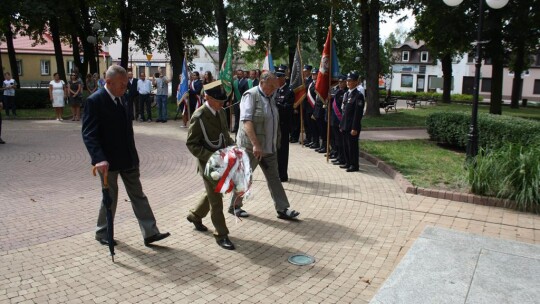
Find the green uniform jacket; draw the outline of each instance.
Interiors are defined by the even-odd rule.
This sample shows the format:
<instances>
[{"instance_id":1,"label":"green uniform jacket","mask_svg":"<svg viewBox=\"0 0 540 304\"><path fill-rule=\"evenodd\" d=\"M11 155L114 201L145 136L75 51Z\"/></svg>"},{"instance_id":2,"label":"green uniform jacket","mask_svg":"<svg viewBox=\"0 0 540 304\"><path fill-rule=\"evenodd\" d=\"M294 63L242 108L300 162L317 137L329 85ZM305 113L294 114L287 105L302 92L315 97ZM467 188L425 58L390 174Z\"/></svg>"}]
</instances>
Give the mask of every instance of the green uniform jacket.
<instances>
[{"instance_id":1,"label":"green uniform jacket","mask_svg":"<svg viewBox=\"0 0 540 304\"><path fill-rule=\"evenodd\" d=\"M186 145L189 150L198 160L198 168L199 172L203 173L207 162L213 153L218 150L234 144L234 140L230 136L228 129L225 111L221 110L217 112L217 116L213 114L206 104L200 107L193 113L190 123ZM222 139L220 144L220 138Z\"/></svg>"}]
</instances>

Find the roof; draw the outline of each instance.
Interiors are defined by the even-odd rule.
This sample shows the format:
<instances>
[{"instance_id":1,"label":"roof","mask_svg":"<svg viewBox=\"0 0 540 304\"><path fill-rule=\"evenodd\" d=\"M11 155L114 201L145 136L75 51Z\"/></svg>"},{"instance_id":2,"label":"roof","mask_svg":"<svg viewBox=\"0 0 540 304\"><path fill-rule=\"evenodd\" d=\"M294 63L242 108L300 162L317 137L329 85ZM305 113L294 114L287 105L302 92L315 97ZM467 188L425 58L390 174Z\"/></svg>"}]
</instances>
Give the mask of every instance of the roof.
<instances>
[{"instance_id":1,"label":"roof","mask_svg":"<svg viewBox=\"0 0 540 304\"><path fill-rule=\"evenodd\" d=\"M45 43L43 44L36 43L31 37L27 36L16 35L13 40L15 50L17 54L43 54L54 55L55 53L51 35L46 32L43 36ZM72 55L72 49L70 45L66 44L62 44L62 51L63 55ZM3 43L0 46L0 51L3 53L7 53L7 44Z\"/></svg>"},{"instance_id":2,"label":"roof","mask_svg":"<svg viewBox=\"0 0 540 304\"><path fill-rule=\"evenodd\" d=\"M245 38L241 38L241 40L249 46L254 46L256 44L256 40L249 39Z\"/></svg>"},{"instance_id":3,"label":"roof","mask_svg":"<svg viewBox=\"0 0 540 304\"><path fill-rule=\"evenodd\" d=\"M411 41L406 41L402 44L395 47L395 49L403 48L404 47L408 47L412 49L418 49L423 47L424 45L425 47L425 43L424 41L420 41L417 43L416 41L410 40Z\"/></svg>"}]
</instances>

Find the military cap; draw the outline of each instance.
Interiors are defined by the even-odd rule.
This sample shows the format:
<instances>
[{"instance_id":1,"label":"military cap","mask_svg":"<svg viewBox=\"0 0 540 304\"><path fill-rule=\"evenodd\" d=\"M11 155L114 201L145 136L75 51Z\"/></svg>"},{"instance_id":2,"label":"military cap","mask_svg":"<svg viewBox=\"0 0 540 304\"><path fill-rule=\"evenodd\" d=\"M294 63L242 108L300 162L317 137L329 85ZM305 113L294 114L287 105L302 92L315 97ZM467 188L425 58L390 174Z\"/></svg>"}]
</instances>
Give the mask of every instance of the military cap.
<instances>
[{"instance_id":1,"label":"military cap","mask_svg":"<svg viewBox=\"0 0 540 304\"><path fill-rule=\"evenodd\" d=\"M359 79L359 75L358 72L354 71L352 71L347 74L347 80L357 80Z\"/></svg>"},{"instance_id":2,"label":"military cap","mask_svg":"<svg viewBox=\"0 0 540 304\"><path fill-rule=\"evenodd\" d=\"M276 77L284 77L286 76L286 72L287 66L283 65L280 65L280 66L276 68L275 73Z\"/></svg>"},{"instance_id":3,"label":"military cap","mask_svg":"<svg viewBox=\"0 0 540 304\"><path fill-rule=\"evenodd\" d=\"M304 69L304 71L311 70L312 70L313 67L310 65L306 65L308 64L304 65L303 71Z\"/></svg>"},{"instance_id":4,"label":"military cap","mask_svg":"<svg viewBox=\"0 0 540 304\"><path fill-rule=\"evenodd\" d=\"M340 76L338 78L339 81L345 81L347 78L348 77L342 74L340 74Z\"/></svg>"},{"instance_id":5,"label":"military cap","mask_svg":"<svg viewBox=\"0 0 540 304\"><path fill-rule=\"evenodd\" d=\"M226 102L227 98L227 95L225 89L222 84L222 80L219 80L212 82L203 86L204 92L208 95L215 99L216 101L221 102Z\"/></svg>"},{"instance_id":6,"label":"military cap","mask_svg":"<svg viewBox=\"0 0 540 304\"><path fill-rule=\"evenodd\" d=\"M319 70L318 68L313 68L311 73L314 74L318 74Z\"/></svg>"}]
</instances>

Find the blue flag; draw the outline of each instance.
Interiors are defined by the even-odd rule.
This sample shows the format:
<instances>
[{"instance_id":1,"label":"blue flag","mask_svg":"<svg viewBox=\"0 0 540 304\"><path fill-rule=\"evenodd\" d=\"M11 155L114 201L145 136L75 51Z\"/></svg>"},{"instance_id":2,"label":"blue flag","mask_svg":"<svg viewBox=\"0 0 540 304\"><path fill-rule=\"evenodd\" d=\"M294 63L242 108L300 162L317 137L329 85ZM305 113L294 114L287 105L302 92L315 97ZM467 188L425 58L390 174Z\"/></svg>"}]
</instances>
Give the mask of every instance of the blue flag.
<instances>
[{"instance_id":1,"label":"blue flag","mask_svg":"<svg viewBox=\"0 0 540 304\"><path fill-rule=\"evenodd\" d=\"M332 55L331 53L332 58L331 77L332 81L338 81L340 74L341 76L340 70L339 63L337 55L335 39L332 44Z\"/></svg>"},{"instance_id":2,"label":"blue flag","mask_svg":"<svg viewBox=\"0 0 540 304\"><path fill-rule=\"evenodd\" d=\"M184 59L182 69L182 73L179 88L177 92L177 103L178 105L187 100L188 92L189 91L188 82L189 78L188 77L187 67L186 56L184 56Z\"/></svg>"}]
</instances>

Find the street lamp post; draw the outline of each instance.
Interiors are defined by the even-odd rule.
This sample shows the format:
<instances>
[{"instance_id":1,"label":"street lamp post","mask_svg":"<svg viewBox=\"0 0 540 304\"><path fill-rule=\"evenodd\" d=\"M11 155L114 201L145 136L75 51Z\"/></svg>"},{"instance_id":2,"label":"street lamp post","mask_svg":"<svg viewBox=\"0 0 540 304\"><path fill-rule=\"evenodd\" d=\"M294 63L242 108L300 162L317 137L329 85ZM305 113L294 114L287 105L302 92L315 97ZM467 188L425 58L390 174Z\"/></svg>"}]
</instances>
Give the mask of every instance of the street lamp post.
<instances>
[{"instance_id":1,"label":"street lamp post","mask_svg":"<svg viewBox=\"0 0 540 304\"><path fill-rule=\"evenodd\" d=\"M95 34L95 36L88 36L87 39L88 42L95 45L96 57L97 61L97 71L98 75L100 74L99 61L99 39L98 41L99 35L99 31L101 30L101 26L100 23L96 22L92 25L92 28ZM102 36L101 38L102 42L106 44L110 41L110 37L106 36Z\"/></svg>"},{"instance_id":2,"label":"street lamp post","mask_svg":"<svg viewBox=\"0 0 540 304\"><path fill-rule=\"evenodd\" d=\"M467 158L469 159L475 157L478 153L478 111L479 91L481 68L481 62L482 58L481 45L486 42L482 40L483 18L483 0L479 0L479 17L477 35L477 40L473 43L476 45L475 66L475 74L474 83L473 100L471 121L468 138L467 149ZM509 0L486 0L488 6L494 9L499 9L505 6ZM462 3L463 0L443 0L446 5L451 6L456 6Z\"/></svg>"}]
</instances>

